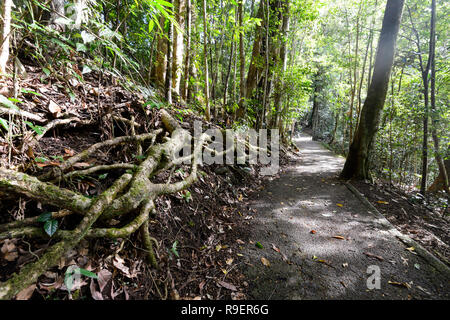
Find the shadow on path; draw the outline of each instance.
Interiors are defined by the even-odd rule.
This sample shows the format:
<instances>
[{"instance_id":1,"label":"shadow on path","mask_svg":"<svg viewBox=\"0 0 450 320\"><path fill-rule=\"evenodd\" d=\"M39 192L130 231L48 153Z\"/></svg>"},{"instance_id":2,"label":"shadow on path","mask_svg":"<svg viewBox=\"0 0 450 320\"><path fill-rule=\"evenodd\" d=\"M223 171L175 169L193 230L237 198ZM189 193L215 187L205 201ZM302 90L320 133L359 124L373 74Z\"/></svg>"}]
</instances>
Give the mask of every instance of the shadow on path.
<instances>
[{"instance_id":1,"label":"shadow on path","mask_svg":"<svg viewBox=\"0 0 450 320\"><path fill-rule=\"evenodd\" d=\"M344 159L335 155L312 140L310 136L303 134L295 141L301 152L302 160L283 171L279 178L266 183L265 188L253 196L249 205L256 210L250 225L250 240L261 243L264 248L260 249L253 244L247 244L244 251L246 262L244 270L249 284L249 298L265 300L300 299L450 299L449 279L439 273L423 259L410 251L384 227L377 223L376 218L337 178L339 171L343 168ZM372 273L368 274L369 266L379 267L381 274L381 289L368 290L367 281ZM261 261L262 256L270 262L270 266L265 266ZM408 284L402 287L388 282Z\"/></svg>"}]
</instances>

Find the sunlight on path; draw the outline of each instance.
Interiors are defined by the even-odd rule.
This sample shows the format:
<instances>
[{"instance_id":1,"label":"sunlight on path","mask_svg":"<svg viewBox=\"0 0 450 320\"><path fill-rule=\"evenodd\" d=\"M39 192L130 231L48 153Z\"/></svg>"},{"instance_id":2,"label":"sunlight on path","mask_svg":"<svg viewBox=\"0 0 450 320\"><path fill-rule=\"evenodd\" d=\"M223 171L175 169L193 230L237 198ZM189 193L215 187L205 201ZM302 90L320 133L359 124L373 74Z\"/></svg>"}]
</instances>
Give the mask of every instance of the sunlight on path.
<instances>
[{"instance_id":1,"label":"sunlight on path","mask_svg":"<svg viewBox=\"0 0 450 320\"><path fill-rule=\"evenodd\" d=\"M421 259L407 251L404 245L382 227L368 210L337 178L344 164L345 158L336 156L306 134L302 134L294 140L300 150L301 160L281 173L280 178L268 182L263 190L257 194L251 202L250 207L256 209L250 228L250 241L261 243L265 249L259 249L252 245L247 246L245 254L249 268L246 273L250 283L250 291L252 298L259 299L405 299L412 295L422 298L429 297L416 287L424 288L434 296L449 297L448 280L439 279ZM373 265L379 266L382 271L382 290L367 290L367 268ZM415 289L406 290L390 285L387 281L412 282L416 285ZM270 267L264 266L259 260L263 257L270 261ZM420 271L413 266L420 265ZM405 258L410 262L404 265Z\"/></svg>"}]
</instances>

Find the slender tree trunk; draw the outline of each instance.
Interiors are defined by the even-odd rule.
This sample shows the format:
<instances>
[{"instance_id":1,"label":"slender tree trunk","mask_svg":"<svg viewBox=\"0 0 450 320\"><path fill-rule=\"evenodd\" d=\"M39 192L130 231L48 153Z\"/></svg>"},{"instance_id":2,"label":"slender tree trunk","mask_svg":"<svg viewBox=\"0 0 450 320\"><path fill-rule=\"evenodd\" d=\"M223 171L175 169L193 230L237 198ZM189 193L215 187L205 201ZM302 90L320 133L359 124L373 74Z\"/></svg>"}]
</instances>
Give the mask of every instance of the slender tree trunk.
<instances>
[{"instance_id":1,"label":"slender tree trunk","mask_svg":"<svg viewBox=\"0 0 450 320\"><path fill-rule=\"evenodd\" d=\"M229 62L226 75L224 82L223 104L223 108L225 108L227 104L227 97L229 82L232 66L233 62L235 47L235 43L234 39L235 31L233 30L231 41L231 45L230 52Z\"/></svg>"},{"instance_id":2,"label":"slender tree trunk","mask_svg":"<svg viewBox=\"0 0 450 320\"><path fill-rule=\"evenodd\" d=\"M245 60L244 41L243 18L243 6L246 0L239 0L238 4L239 38L239 48L240 70L240 81L239 100L238 109L236 112L236 116L241 119L246 112L245 103L246 90L245 75Z\"/></svg>"},{"instance_id":3,"label":"slender tree trunk","mask_svg":"<svg viewBox=\"0 0 450 320\"><path fill-rule=\"evenodd\" d=\"M167 44L167 65L165 84L165 97L169 105L171 105L173 101L172 92L172 75L173 71L172 66L173 53L172 49L173 41L173 35L174 27L172 22L168 21L169 26ZM170 0L168 1L171 2Z\"/></svg>"},{"instance_id":4,"label":"slender tree trunk","mask_svg":"<svg viewBox=\"0 0 450 320\"><path fill-rule=\"evenodd\" d=\"M430 33L429 54L427 64L424 68L424 63L423 59L419 34L415 27L410 8L408 7L409 18L411 23L412 29L416 37L416 42L418 51L419 65L422 76L424 100L424 108L423 129L422 152L422 175L420 191L421 194L425 195L427 187L428 179L428 151L429 129L429 75L431 68L432 56L434 53L433 43L434 45L433 36L433 29ZM431 24L434 23L432 18ZM435 28L432 25L431 29Z\"/></svg>"},{"instance_id":5,"label":"slender tree trunk","mask_svg":"<svg viewBox=\"0 0 450 320\"><path fill-rule=\"evenodd\" d=\"M152 72L152 78L155 82L157 86L162 92L166 92L162 90L165 84L167 64L167 51L168 53L167 39L164 34L160 33L158 40L157 47L156 64ZM165 18L161 16L160 22L159 22L163 30L165 29Z\"/></svg>"},{"instance_id":6,"label":"slender tree trunk","mask_svg":"<svg viewBox=\"0 0 450 320\"><path fill-rule=\"evenodd\" d=\"M190 78L191 51L191 17L192 15L191 0L186 0L186 45L185 62L184 79L182 88L181 95L184 100L187 100L188 93L188 89Z\"/></svg>"},{"instance_id":7,"label":"slender tree trunk","mask_svg":"<svg viewBox=\"0 0 450 320\"><path fill-rule=\"evenodd\" d=\"M254 89L256 88L258 79L258 75L261 71L261 66L256 62L260 59L261 55L262 40L263 38L262 32L264 25L264 21L261 25L257 26L255 32L255 36L252 53L251 60L247 76L246 83L246 98L249 99L253 94ZM258 11L257 17L260 19L264 19L264 0L260 4Z\"/></svg>"},{"instance_id":8,"label":"slender tree trunk","mask_svg":"<svg viewBox=\"0 0 450 320\"><path fill-rule=\"evenodd\" d=\"M275 112L276 112L274 121L273 126L280 129L280 121L282 109L283 91L283 77L287 67L287 39L289 31L289 0L284 0L282 6L282 12L283 18L281 39L280 58L280 66L281 64L280 72L276 76L275 84L274 103Z\"/></svg>"},{"instance_id":9,"label":"slender tree trunk","mask_svg":"<svg viewBox=\"0 0 450 320\"><path fill-rule=\"evenodd\" d=\"M364 179L368 177L368 158L372 143L379 125L380 115L385 103L391 71L393 66L397 37L399 30L404 4L404 0L388 0L386 6L378 47L373 76L368 95L362 109L361 116L361 121L351 145L349 153L341 175L342 178L349 179L353 178L360 179Z\"/></svg>"},{"instance_id":10,"label":"slender tree trunk","mask_svg":"<svg viewBox=\"0 0 450 320\"><path fill-rule=\"evenodd\" d=\"M270 39L269 41L270 33L270 7L269 0L266 0L267 13L266 20L265 48L265 74L264 79L263 96L263 100L260 120L259 129L264 128L267 105L268 95L268 87L269 73L270 65L269 61L270 57Z\"/></svg>"},{"instance_id":11,"label":"slender tree trunk","mask_svg":"<svg viewBox=\"0 0 450 320\"><path fill-rule=\"evenodd\" d=\"M178 99L181 95L180 88L183 67L182 65L184 53L184 38L183 34L185 25L186 5L186 0L175 0L174 3L176 20L180 28L180 32L175 28L173 28L173 54L172 77L172 87Z\"/></svg>"},{"instance_id":12,"label":"slender tree trunk","mask_svg":"<svg viewBox=\"0 0 450 320\"><path fill-rule=\"evenodd\" d=\"M2 27L1 31L2 33L0 39L0 73L6 73L6 67L9 57L10 36L11 30L11 13L13 1L11 0L4 0L1 6L0 5L2 22L0 20L1 27Z\"/></svg>"},{"instance_id":13,"label":"slender tree trunk","mask_svg":"<svg viewBox=\"0 0 450 320\"><path fill-rule=\"evenodd\" d=\"M52 10L52 12L50 12L50 17L49 26L54 29L61 32L65 30L65 25L60 23L57 23L56 20L62 16L64 16L65 12L64 0L52 0L50 6Z\"/></svg>"},{"instance_id":14,"label":"slender tree trunk","mask_svg":"<svg viewBox=\"0 0 450 320\"><path fill-rule=\"evenodd\" d=\"M439 138L437 132L438 118L436 112L437 112L436 107L436 56L435 52L436 46L436 0L432 0L431 21L430 34L430 45L431 73L430 85L431 85L430 91L432 126L432 136L434 144L435 154L435 159L437 163L439 170L439 175L442 176L443 185L443 189L448 193L450 193L449 187L448 174L442 157L440 151L440 147Z\"/></svg>"},{"instance_id":15,"label":"slender tree trunk","mask_svg":"<svg viewBox=\"0 0 450 320\"><path fill-rule=\"evenodd\" d=\"M207 15L207 4L206 0L203 0L203 12L204 32L203 41L204 47L204 51L203 55L204 61L205 92L204 90L205 97L205 116L207 121L211 121L211 115L209 101L209 85L208 62L208 53L207 49L208 43L208 31L207 24L208 26Z\"/></svg>"}]
</instances>

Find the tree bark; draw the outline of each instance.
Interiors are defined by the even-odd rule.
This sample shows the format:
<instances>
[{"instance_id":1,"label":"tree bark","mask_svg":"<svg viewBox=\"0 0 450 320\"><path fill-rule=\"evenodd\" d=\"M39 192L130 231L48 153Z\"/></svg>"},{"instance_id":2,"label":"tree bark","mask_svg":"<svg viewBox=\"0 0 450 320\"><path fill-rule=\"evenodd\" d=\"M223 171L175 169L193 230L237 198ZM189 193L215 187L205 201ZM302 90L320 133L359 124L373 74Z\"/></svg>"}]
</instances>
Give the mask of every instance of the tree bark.
<instances>
[{"instance_id":1,"label":"tree bark","mask_svg":"<svg viewBox=\"0 0 450 320\"><path fill-rule=\"evenodd\" d=\"M1 9L1 16L3 23L0 22L2 27L2 33L0 39L0 73L6 73L6 67L9 57L9 53L11 26L11 13L13 1L11 0L5 0L2 5L0 9Z\"/></svg>"},{"instance_id":2,"label":"tree bark","mask_svg":"<svg viewBox=\"0 0 450 320\"><path fill-rule=\"evenodd\" d=\"M363 106L361 114L361 120L350 148L348 156L340 177L347 179L364 179L368 177L368 157L374 137L378 128L381 112L384 106L387 93L390 76L393 64L396 44L405 0L388 0L383 21L376 58L373 77L366 100Z\"/></svg>"},{"instance_id":3,"label":"tree bark","mask_svg":"<svg viewBox=\"0 0 450 320\"><path fill-rule=\"evenodd\" d=\"M167 52L168 48L167 43L167 39L163 33L161 32L158 39L157 50L156 60L156 64L152 72L153 73L152 78L155 82L157 86L160 90L164 87L165 83L167 64ZM160 25L164 31L165 28L165 18L161 17L160 21Z\"/></svg>"},{"instance_id":4,"label":"tree bark","mask_svg":"<svg viewBox=\"0 0 450 320\"><path fill-rule=\"evenodd\" d=\"M174 3L176 20L180 28L180 32L174 27L173 34L173 54L172 77L172 87L174 92L177 96L177 99L181 94L180 89L182 74L182 65L184 53L184 38L183 34L185 26L186 4L186 0L175 0Z\"/></svg>"},{"instance_id":5,"label":"tree bark","mask_svg":"<svg viewBox=\"0 0 450 320\"><path fill-rule=\"evenodd\" d=\"M432 0L430 31L430 55L429 59L431 59L431 80L430 78L431 86L430 91L432 126L432 130L431 128L435 152L435 159L437 163L439 170L439 174L442 178L443 185L443 189L448 193L450 193L449 187L448 176L448 172L445 165L440 152L440 147L439 138L437 132L438 118L436 112L436 56L435 52L436 46L436 0Z\"/></svg>"},{"instance_id":6,"label":"tree bark","mask_svg":"<svg viewBox=\"0 0 450 320\"><path fill-rule=\"evenodd\" d=\"M281 122L282 103L283 97L283 77L287 67L287 38L289 31L289 0L285 0L282 4L282 13L283 17L282 28L279 62L281 67L279 72L276 77L275 83L274 104L275 112L276 112L273 123L273 126L281 130L280 126Z\"/></svg>"},{"instance_id":7,"label":"tree bark","mask_svg":"<svg viewBox=\"0 0 450 320\"><path fill-rule=\"evenodd\" d=\"M191 20L192 15L191 0L186 0L186 41L185 60L185 64L184 77L181 93L182 99L187 100L188 94L188 90L190 78L191 51Z\"/></svg>"},{"instance_id":8,"label":"tree bark","mask_svg":"<svg viewBox=\"0 0 450 320\"><path fill-rule=\"evenodd\" d=\"M174 29L172 21L168 21L169 25L168 37L167 42L167 65L165 84L165 97L169 105L172 104L173 99L172 98L172 77L173 71L172 67L173 53L172 49L173 41L173 33ZM171 2L170 0L168 1Z\"/></svg>"},{"instance_id":9,"label":"tree bark","mask_svg":"<svg viewBox=\"0 0 450 320\"><path fill-rule=\"evenodd\" d=\"M203 12L204 34L203 38L204 50L203 54L204 64L204 72L205 88L204 92L205 96L205 116L207 121L211 121L211 114L209 100L209 87L208 54L208 32L207 23L208 25L207 16L207 4L206 0L203 0Z\"/></svg>"}]
</instances>

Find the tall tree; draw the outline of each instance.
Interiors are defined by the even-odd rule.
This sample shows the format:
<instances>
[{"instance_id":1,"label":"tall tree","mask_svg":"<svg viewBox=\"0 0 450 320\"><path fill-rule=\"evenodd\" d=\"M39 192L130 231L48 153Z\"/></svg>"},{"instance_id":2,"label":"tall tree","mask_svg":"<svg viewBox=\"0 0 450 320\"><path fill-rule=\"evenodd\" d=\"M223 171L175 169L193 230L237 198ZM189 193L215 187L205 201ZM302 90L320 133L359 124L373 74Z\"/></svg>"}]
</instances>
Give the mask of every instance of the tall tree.
<instances>
[{"instance_id":1,"label":"tall tree","mask_svg":"<svg viewBox=\"0 0 450 320\"><path fill-rule=\"evenodd\" d=\"M240 118L245 112L245 97L246 93L245 74L245 59L244 40L243 17L244 13L243 9L245 0L239 0L238 5L238 12L239 34L239 51L240 71L240 75L239 100L237 114Z\"/></svg>"},{"instance_id":2,"label":"tall tree","mask_svg":"<svg viewBox=\"0 0 450 320\"><path fill-rule=\"evenodd\" d=\"M283 85L283 77L287 67L287 42L289 30L289 21L290 17L289 8L289 0L284 0L282 4L282 25L280 41L280 51L279 58L277 62L279 65L279 70L276 76L275 84L274 103L275 115L273 123L273 127L281 129L281 117L283 97L284 90Z\"/></svg>"},{"instance_id":3,"label":"tall tree","mask_svg":"<svg viewBox=\"0 0 450 320\"><path fill-rule=\"evenodd\" d=\"M347 179L364 179L368 177L368 158L372 143L379 125L380 115L385 103L391 71L393 65L397 39L401 21L404 4L405 0L388 0L386 6L382 27L379 40L373 76L369 91L361 112L361 119L353 140L350 147L349 153L340 177Z\"/></svg>"},{"instance_id":4,"label":"tall tree","mask_svg":"<svg viewBox=\"0 0 450 320\"><path fill-rule=\"evenodd\" d=\"M430 54L431 66L430 91L432 126L432 137L434 145L435 153L435 159L437 163L439 170L439 174L442 178L443 184L443 189L448 193L450 193L449 187L448 174L447 170L440 152L440 145L439 138L437 132L438 119L436 107L436 18L436 0L432 0L431 12L430 33Z\"/></svg>"},{"instance_id":5,"label":"tall tree","mask_svg":"<svg viewBox=\"0 0 450 320\"><path fill-rule=\"evenodd\" d=\"M10 34L11 30L11 9L13 4L12 0L4 0L2 5L0 6L1 12L1 16L2 22L0 22L2 29L1 28L0 47L0 73L6 73L6 68L7 62L9 58Z\"/></svg>"},{"instance_id":6,"label":"tall tree","mask_svg":"<svg viewBox=\"0 0 450 320\"><path fill-rule=\"evenodd\" d=\"M158 33L157 49L155 62L155 66L152 70L152 78L154 82L155 82L159 89L162 89L165 84L167 64L167 60L168 44L166 35L162 32ZM161 17L159 22L163 30L165 30L166 19L163 17Z\"/></svg>"},{"instance_id":7,"label":"tall tree","mask_svg":"<svg viewBox=\"0 0 450 320\"><path fill-rule=\"evenodd\" d=\"M209 84L208 61L208 32L207 9L207 4L206 0L203 0L203 19L204 29L203 40L204 50L203 54L204 70L204 80L205 88L204 92L205 96L205 116L207 121L211 121L211 114L209 100Z\"/></svg>"},{"instance_id":8,"label":"tall tree","mask_svg":"<svg viewBox=\"0 0 450 320\"><path fill-rule=\"evenodd\" d=\"M184 53L184 38L183 34L185 25L186 7L186 0L175 0L174 3L175 11L175 15L176 21L180 29L174 28L173 33L173 55L172 78L172 87L175 94L176 94L178 98L181 94L180 89L182 74L182 65Z\"/></svg>"},{"instance_id":9,"label":"tall tree","mask_svg":"<svg viewBox=\"0 0 450 320\"><path fill-rule=\"evenodd\" d=\"M191 30L192 22L191 24L192 16L192 9L191 0L186 0L186 22L185 20L186 28L186 40L185 59L184 80L183 78L181 93L182 98L186 100L188 95L188 91L190 75L191 55Z\"/></svg>"}]
</instances>

